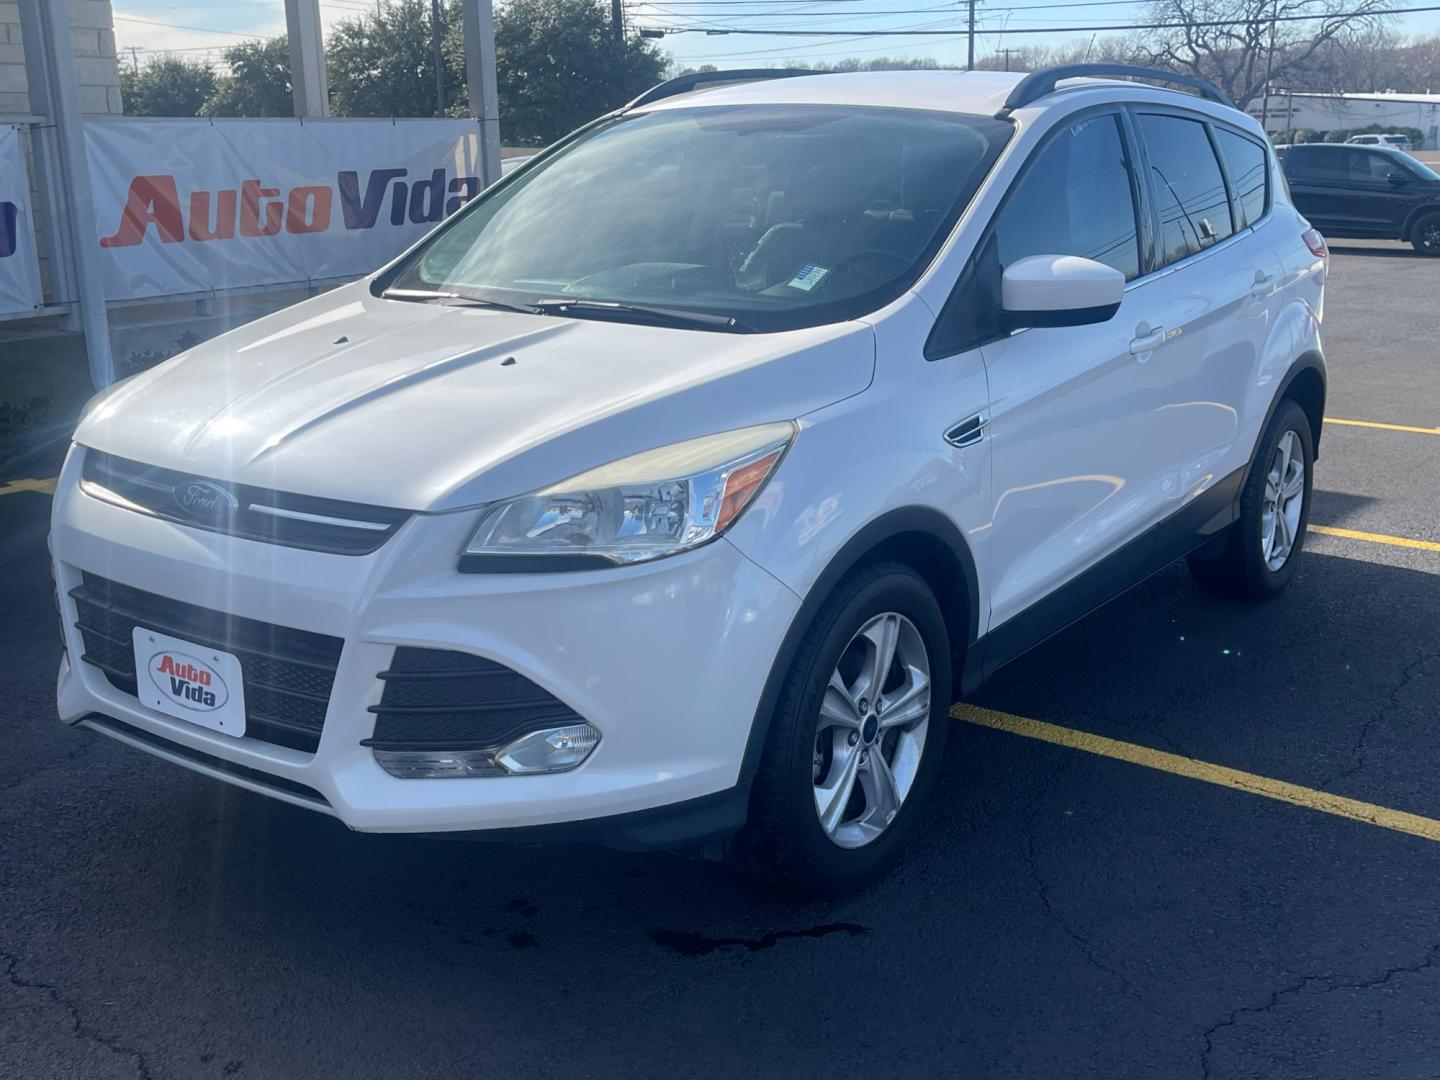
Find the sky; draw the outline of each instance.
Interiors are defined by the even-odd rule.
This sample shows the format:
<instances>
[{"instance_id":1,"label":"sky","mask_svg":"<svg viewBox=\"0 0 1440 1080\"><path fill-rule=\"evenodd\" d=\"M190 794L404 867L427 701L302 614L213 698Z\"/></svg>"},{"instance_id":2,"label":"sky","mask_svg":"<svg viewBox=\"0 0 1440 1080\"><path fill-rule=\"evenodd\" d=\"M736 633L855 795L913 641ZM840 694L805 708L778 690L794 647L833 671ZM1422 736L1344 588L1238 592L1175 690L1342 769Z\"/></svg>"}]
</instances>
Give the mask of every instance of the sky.
<instances>
[{"instance_id":1,"label":"sky","mask_svg":"<svg viewBox=\"0 0 1440 1080\"><path fill-rule=\"evenodd\" d=\"M906 57L963 65L966 52L965 35L927 35L919 31L964 30L967 10L960 0L625 0L629 26L689 28L689 32L668 34L659 44L680 67L709 63L722 68L783 66L797 62L832 62L848 58ZM169 0L115 0L116 37L123 62L166 51L217 62L224 47L241 41L285 32L283 0L202 0L184 4ZM1087 28L1143 21L1145 0L988 0L977 7L977 57L993 56L1002 48L1087 41L1095 32ZM916 31L891 37L818 37L707 33L725 27L751 29ZM373 8L375 0L320 0L322 20L327 28ZM1440 11L1399 17L1391 25L1400 34L1440 34ZM1001 31L1042 30L1053 27L1077 28L1056 33L997 33ZM1422 6L1439 0L1396 0L1395 7Z\"/></svg>"}]
</instances>

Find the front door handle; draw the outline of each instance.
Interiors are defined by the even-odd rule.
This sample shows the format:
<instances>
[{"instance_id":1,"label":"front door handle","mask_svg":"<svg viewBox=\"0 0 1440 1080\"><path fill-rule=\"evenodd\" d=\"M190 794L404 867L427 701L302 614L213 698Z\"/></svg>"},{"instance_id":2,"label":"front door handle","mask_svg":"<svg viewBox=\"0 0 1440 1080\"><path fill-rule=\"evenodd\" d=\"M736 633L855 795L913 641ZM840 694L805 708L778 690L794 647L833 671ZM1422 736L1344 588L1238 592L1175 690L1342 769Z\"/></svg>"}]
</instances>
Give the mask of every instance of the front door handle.
<instances>
[{"instance_id":1,"label":"front door handle","mask_svg":"<svg viewBox=\"0 0 1440 1080\"><path fill-rule=\"evenodd\" d=\"M1146 328L1146 324L1142 324L1142 327L1137 327L1138 336L1132 339L1129 344L1129 352L1133 355L1138 355L1152 351L1164 343L1166 339L1166 331L1164 327L1152 327Z\"/></svg>"}]
</instances>

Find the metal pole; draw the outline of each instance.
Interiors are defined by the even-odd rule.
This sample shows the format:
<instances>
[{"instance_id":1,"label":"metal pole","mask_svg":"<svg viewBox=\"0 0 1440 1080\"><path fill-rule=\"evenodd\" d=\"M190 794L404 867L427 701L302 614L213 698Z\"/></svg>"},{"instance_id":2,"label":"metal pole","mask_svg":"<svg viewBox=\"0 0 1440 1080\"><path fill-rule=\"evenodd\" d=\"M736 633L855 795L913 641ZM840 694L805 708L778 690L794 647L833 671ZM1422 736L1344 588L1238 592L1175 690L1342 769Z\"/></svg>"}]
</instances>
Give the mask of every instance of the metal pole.
<instances>
[{"instance_id":1,"label":"metal pole","mask_svg":"<svg viewBox=\"0 0 1440 1080\"><path fill-rule=\"evenodd\" d=\"M624 27L623 0L611 0L611 19L612 37L617 50L624 45Z\"/></svg>"},{"instance_id":2,"label":"metal pole","mask_svg":"<svg viewBox=\"0 0 1440 1080\"><path fill-rule=\"evenodd\" d=\"M445 64L442 45L443 33L440 0L431 0L431 32L433 57L435 71L436 116L444 116L446 112L445 83Z\"/></svg>"},{"instance_id":3,"label":"metal pole","mask_svg":"<svg viewBox=\"0 0 1440 1080\"><path fill-rule=\"evenodd\" d=\"M976 0L968 0L968 35L967 70L974 71L976 16Z\"/></svg>"},{"instance_id":4,"label":"metal pole","mask_svg":"<svg viewBox=\"0 0 1440 1080\"><path fill-rule=\"evenodd\" d=\"M78 81L73 54L67 0L21 0L20 11L31 112L45 116L53 128L46 132L46 154L36 153L37 165L41 165L46 226L62 235L67 268L54 268L65 292L56 298L78 306L79 322L84 336L91 382L98 390L114 382L114 369L89 172L78 93Z\"/></svg>"},{"instance_id":5,"label":"metal pole","mask_svg":"<svg viewBox=\"0 0 1440 1080\"><path fill-rule=\"evenodd\" d=\"M1275 47L1276 27L1276 20L1278 16L1278 0L1274 0L1272 7L1272 18L1270 22L1270 30L1264 86L1262 101L1262 110L1260 119L1262 130L1268 132L1268 109Z\"/></svg>"},{"instance_id":6,"label":"metal pole","mask_svg":"<svg viewBox=\"0 0 1440 1080\"><path fill-rule=\"evenodd\" d=\"M496 77L493 10L491 0L463 0L465 55L470 115L478 119L480 126L480 160L482 185L488 186L498 180L501 174L501 159Z\"/></svg>"},{"instance_id":7,"label":"metal pole","mask_svg":"<svg viewBox=\"0 0 1440 1080\"><path fill-rule=\"evenodd\" d=\"M294 116L306 118L323 118L329 116L328 91L319 0L285 0L285 6Z\"/></svg>"}]
</instances>

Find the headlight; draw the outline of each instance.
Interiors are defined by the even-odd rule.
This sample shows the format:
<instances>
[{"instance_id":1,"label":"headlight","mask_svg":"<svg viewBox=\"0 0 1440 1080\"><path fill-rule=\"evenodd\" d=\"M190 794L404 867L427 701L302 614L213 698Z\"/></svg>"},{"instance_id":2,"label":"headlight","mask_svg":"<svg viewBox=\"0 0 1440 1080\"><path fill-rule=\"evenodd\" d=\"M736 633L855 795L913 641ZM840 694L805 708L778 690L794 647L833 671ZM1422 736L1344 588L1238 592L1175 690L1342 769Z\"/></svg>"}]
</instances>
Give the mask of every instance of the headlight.
<instances>
[{"instance_id":1,"label":"headlight","mask_svg":"<svg viewBox=\"0 0 1440 1080\"><path fill-rule=\"evenodd\" d=\"M538 571L593 568L658 559L703 544L722 534L743 513L766 483L795 435L795 424L781 422L717 434L646 452L605 465L538 492L488 506L460 561L461 572Z\"/></svg>"}]
</instances>

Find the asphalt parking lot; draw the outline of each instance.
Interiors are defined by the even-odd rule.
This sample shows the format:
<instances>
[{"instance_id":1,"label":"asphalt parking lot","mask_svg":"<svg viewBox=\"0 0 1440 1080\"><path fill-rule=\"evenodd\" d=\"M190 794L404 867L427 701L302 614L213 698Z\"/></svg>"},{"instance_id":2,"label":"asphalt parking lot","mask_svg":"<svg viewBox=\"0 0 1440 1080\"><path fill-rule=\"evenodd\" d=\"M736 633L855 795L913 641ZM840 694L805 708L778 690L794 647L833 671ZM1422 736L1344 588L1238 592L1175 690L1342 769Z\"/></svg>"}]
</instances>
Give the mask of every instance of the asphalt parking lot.
<instances>
[{"instance_id":1,"label":"asphalt parking lot","mask_svg":"<svg viewBox=\"0 0 1440 1080\"><path fill-rule=\"evenodd\" d=\"M0 488L0 1077L140 1080L768 1076L1419 1078L1440 1076L1440 525L1440 264L1392 243L1336 246L1326 319L1331 388L1305 563L1293 588L1279 602L1255 609L1208 598L1177 565L1006 669L955 730L932 823L895 874L862 896L822 904L764 892L709 864L580 848L540 850L350 834L332 820L239 792L53 721L54 630L44 545L49 498L42 483Z\"/></svg>"}]
</instances>

